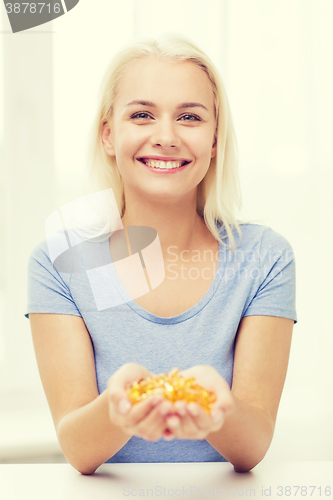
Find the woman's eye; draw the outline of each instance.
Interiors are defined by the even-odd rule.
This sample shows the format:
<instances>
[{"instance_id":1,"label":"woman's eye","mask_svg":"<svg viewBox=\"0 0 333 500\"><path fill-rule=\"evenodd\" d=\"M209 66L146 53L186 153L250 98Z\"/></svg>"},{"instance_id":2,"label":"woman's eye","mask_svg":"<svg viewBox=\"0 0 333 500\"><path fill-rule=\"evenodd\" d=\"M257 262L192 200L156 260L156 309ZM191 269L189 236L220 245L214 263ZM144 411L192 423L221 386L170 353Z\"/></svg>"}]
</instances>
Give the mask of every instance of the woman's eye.
<instances>
[{"instance_id":1,"label":"woman's eye","mask_svg":"<svg viewBox=\"0 0 333 500\"><path fill-rule=\"evenodd\" d=\"M142 119L146 119L147 117L150 118L150 115L146 114L148 113L141 112L139 113L137 113L131 116L131 118L135 119L137 118Z\"/></svg>"},{"instance_id":2,"label":"woman's eye","mask_svg":"<svg viewBox=\"0 0 333 500\"><path fill-rule=\"evenodd\" d=\"M144 120L153 118L147 113L143 112L138 112L140 113L136 113L131 116L131 119L139 119ZM196 116L198 115L191 114L187 114L180 117L180 120L189 121L201 121L200 117Z\"/></svg>"},{"instance_id":3,"label":"woman's eye","mask_svg":"<svg viewBox=\"0 0 333 500\"><path fill-rule=\"evenodd\" d=\"M186 114L181 117L182 119L187 118L189 118L184 121L201 121L201 120L198 116L191 114Z\"/></svg>"}]
</instances>

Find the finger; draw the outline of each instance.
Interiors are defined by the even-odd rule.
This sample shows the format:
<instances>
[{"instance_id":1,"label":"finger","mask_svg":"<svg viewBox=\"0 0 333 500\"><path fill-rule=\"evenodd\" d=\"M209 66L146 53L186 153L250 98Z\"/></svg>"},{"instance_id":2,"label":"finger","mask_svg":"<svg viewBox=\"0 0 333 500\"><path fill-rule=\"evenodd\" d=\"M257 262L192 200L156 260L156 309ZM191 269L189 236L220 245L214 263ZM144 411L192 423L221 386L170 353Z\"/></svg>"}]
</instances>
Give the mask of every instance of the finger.
<instances>
[{"instance_id":1,"label":"finger","mask_svg":"<svg viewBox=\"0 0 333 500\"><path fill-rule=\"evenodd\" d=\"M159 395L153 395L132 406L130 413L126 417L126 425L131 427L134 426L139 426L140 422L147 418L154 408L159 406L160 403L163 402L163 398Z\"/></svg>"},{"instance_id":2,"label":"finger","mask_svg":"<svg viewBox=\"0 0 333 500\"><path fill-rule=\"evenodd\" d=\"M167 420L167 424L178 439L197 439L198 435L201 431L197 428L192 419L189 415L181 418L171 417Z\"/></svg>"},{"instance_id":3,"label":"finger","mask_svg":"<svg viewBox=\"0 0 333 500\"><path fill-rule=\"evenodd\" d=\"M230 392L228 393L224 393L220 398L219 396L213 405L212 405L210 414L211 414L213 418L219 411L223 412L225 416L228 415L234 411L235 407L235 402L232 394Z\"/></svg>"},{"instance_id":4,"label":"finger","mask_svg":"<svg viewBox=\"0 0 333 500\"><path fill-rule=\"evenodd\" d=\"M214 408L209 414L205 411L198 405L190 403L187 408L188 412L192 417L195 423L199 429L207 433L214 432L220 429L224 421L225 417L225 412L219 408Z\"/></svg>"},{"instance_id":5,"label":"finger","mask_svg":"<svg viewBox=\"0 0 333 500\"><path fill-rule=\"evenodd\" d=\"M165 419L167 426L167 427L170 431L172 433L176 436L179 437L179 435L181 424L182 419L180 416L173 414L171 415L167 415Z\"/></svg>"},{"instance_id":6,"label":"finger","mask_svg":"<svg viewBox=\"0 0 333 500\"><path fill-rule=\"evenodd\" d=\"M125 432L129 433L132 427L136 426L142 419L146 417L155 405L158 404L159 396L155 396L146 399L135 405L131 405L130 409L123 413L122 413L121 402L119 403L118 407L114 405L110 407L110 417L113 422L117 425L121 427Z\"/></svg>"},{"instance_id":7,"label":"finger","mask_svg":"<svg viewBox=\"0 0 333 500\"><path fill-rule=\"evenodd\" d=\"M178 413L175 410L174 405L169 401L165 401L160 405L159 409L159 413L163 419L164 424L166 428L163 434L164 439L169 440L173 440L176 436L172 429L167 426L167 419L172 415L176 415L177 417Z\"/></svg>"},{"instance_id":8,"label":"finger","mask_svg":"<svg viewBox=\"0 0 333 500\"><path fill-rule=\"evenodd\" d=\"M174 407L175 411L182 417L184 417L187 415L186 402L182 400L179 400L175 402Z\"/></svg>"},{"instance_id":9,"label":"finger","mask_svg":"<svg viewBox=\"0 0 333 500\"><path fill-rule=\"evenodd\" d=\"M178 429L177 437L180 437L181 433L184 437L190 437L195 438L195 433L198 440L199 439L203 439L211 432L216 432L221 428L225 418L225 413L219 409L215 410L214 414L207 414L198 404L190 403L187 407L187 417L180 420L180 424L179 427L174 419L168 419L168 425L174 430Z\"/></svg>"},{"instance_id":10,"label":"finger","mask_svg":"<svg viewBox=\"0 0 333 500\"><path fill-rule=\"evenodd\" d=\"M175 433L178 438L193 439L204 439L207 435L207 434L213 430L213 423L211 417L198 405L194 403L191 403L186 406L186 413L185 417L181 418L178 423L174 418L168 420L168 424Z\"/></svg>"},{"instance_id":11,"label":"finger","mask_svg":"<svg viewBox=\"0 0 333 500\"><path fill-rule=\"evenodd\" d=\"M199 405L194 403L191 403L187 405L187 409L188 413L192 418L193 421L198 428L198 429L203 430L207 430L211 427L212 421L211 417L207 414L205 410Z\"/></svg>"},{"instance_id":12,"label":"finger","mask_svg":"<svg viewBox=\"0 0 333 500\"><path fill-rule=\"evenodd\" d=\"M168 428L166 428L163 434L163 436L164 440L169 441L170 441L176 438L175 434Z\"/></svg>"},{"instance_id":13,"label":"finger","mask_svg":"<svg viewBox=\"0 0 333 500\"><path fill-rule=\"evenodd\" d=\"M126 363L116 372L112 378L114 382L124 388L126 387L130 387L133 383L146 378L150 377L150 373L144 366L134 363Z\"/></svg>"},{"instance_id":14,"label":"finger","mask_svg":"<svg viewBox=\"0 0 333 500\"><path fill-rule=\"evenodd\" d=\"M130 407L129 405L130 401L127 394L126 389L130 387L134 382L143 378L149 375L148 370L144 367L140 365L133 363L128 363L123 365L120 369L115 372L113 376L109 380L107 386L109 394L109 399L112 404L117 407L122 399L126 400L121 404L121 413L125 414L129 411ZM127 403L124 402L127 400Z\"/></svg>"},{"instance_id":15,"label":"finger","mask_svg":"<svg viewBox=\"0 0 333 500\"><path fill-rule=\"evenodd\" d=\"M214 422L218 422L225 419L226 412L224 411L220 408L216 408L212 409L210 414L213 421Z\"/></svg>"},{"instance_id":16,"label":"finger","mask_svg":"<svg viewBox=\"0 0 333 500\"><path fill-rule=\"evenodd\" d=\"M126 415L130 410L132 406L131 402L125 392L121 390L117 390L112 392L109 394L109 399L111 407L111 411L113 415L115 413L117 414Z\"/></svg>"},{"instance_id":17,"label":"finger","mask_svg":"<svg viewBox=\"0 0 333 500\"><path fill-rule=\"evenodd\" d=\"M173 408L171 412L167 412L165 417L168 424L168 431L165 435L166 440L170 440L177 436L177 431L179 428L181 419L187 415L186 404L183 400L179 400L174 403Z\"/></svg>"},{"instance_id":18,"label":"finger","mask_svg":"<svg viewBox=\"0 0 333 500\"><path fill-rule=\"evenodd\" d=\"M224 412L221 410L215 410L215 411L211 416L212 422L212 426L210 432L215 432L219 430L222 426L225 420L225 412Z\"/></svg>"},{"instance_id":19,"label":"finger","mask_svg":"<svg viewBox=\"0 0 333 500\"><path fill-rule=\"evenodd\" d=\"M192 417L188 413L185 417L181 417L174 415L168 416L167 421L167 425L175 435L179 439L192 439L198 436L198 434L200 431L193 421Z\"/></svg>"},{"instance_id":20,"label":"finger","mask_svg":"<svg viewBox=\"0 0 333 500\"><path fill-rule=\"evenodd\" d=\"M159 409L160 415L164 418L165 418L167 414L175 413L174 412L174 411L172 403L169 401L165 400L164 399L163 404L161 404Z\"/></svg>"},{"instance_id":21,"label":"finger","mask_svg":"<svg viewBox=\"0 0 333 500\"><path fill-rule=\"evenodd\" d=\"M157 404L148 415L148 416L139 423L134 430L135 435L142 437L150 441L156 441L161 438L166 430L166 424L164 418L159 411L159 404ZM171 437L171 432L168 436Z\"/></svg>"}]
</instances>

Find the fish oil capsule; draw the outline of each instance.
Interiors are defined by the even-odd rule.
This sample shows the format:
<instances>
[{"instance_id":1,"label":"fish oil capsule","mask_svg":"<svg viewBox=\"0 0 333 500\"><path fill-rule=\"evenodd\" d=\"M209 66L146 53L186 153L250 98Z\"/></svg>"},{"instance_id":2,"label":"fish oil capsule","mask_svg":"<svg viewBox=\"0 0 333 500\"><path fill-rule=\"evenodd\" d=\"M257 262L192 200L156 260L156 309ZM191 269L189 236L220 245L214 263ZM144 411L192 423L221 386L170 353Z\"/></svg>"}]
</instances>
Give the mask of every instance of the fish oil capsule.
<instances>
[{"instance_id":1,"label":"fish oil capsule","mask_svg":"<svg viewBox=\"0 0 333 500\"><path fill-rule=\"evenodd\" d=\"M209 415L211 407L216 400L216 396L212 391L208 391L199 385L195 383L195 378L191 378L186 380L183 376L179 375L179 368L174 368L167 374L160 375L154 378L141 379L133 383L131 387L127 389L127 394L133 405L145 399L150 395L157 394L161 394L166 399L172 402L179 400L182 400L188 403L193 402L199 404Z\"/></svg>"}]
</instances>

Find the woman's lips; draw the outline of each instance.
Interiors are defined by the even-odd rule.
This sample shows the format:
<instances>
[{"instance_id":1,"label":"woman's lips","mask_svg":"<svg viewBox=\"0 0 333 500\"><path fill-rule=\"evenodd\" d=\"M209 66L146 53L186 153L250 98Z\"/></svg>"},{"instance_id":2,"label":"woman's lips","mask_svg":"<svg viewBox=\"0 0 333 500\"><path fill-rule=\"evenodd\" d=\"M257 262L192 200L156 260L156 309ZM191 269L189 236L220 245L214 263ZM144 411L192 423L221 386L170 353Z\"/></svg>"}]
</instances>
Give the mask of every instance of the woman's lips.
<instances>
[{"instance_id":1,"label":"woman's lips","mask_svg":"<svg viewBox=\"0 0 333 500\"><path fill-rule=\"evenodd\" d=\"M153 156L149 156L147 157L139 157L137 158L138 160L146 163L153 162L181 162L182 165L191 161L185 158L175 157L171 157Z\"/></svg>"},{"instance_id":2,"label":"woman's lips","mask_svg":"<svg viewBox=\"0 0 333 500\"><path fill-rule=\"evenodd\" d=\"M185 169L191 162L192 161L186 160L178 160L178 161L186 164L179 166L181 167L167 168L151 167L147 165L146 165L145 161L150 162L154 162L163 161L166 163L169 161L173 162L174 160L161 160L146 158L141 158L136 160L147 169L158 174L170 174L178 172Z\"/></svg>"},{"instance_id":3,"label":"woman's lips","mask_svg":"<svg viewBox=\"0 0 333 500\"><path fill-rule=\"evenodd\" d=\"M177 173L185 169L191 162L186 163L186 164L176 168L163 168L151 167L145 164L143 160L136 160L147 169L150 171L155 172L153 173L168 174Z\"/></svg>"}]
</instances>

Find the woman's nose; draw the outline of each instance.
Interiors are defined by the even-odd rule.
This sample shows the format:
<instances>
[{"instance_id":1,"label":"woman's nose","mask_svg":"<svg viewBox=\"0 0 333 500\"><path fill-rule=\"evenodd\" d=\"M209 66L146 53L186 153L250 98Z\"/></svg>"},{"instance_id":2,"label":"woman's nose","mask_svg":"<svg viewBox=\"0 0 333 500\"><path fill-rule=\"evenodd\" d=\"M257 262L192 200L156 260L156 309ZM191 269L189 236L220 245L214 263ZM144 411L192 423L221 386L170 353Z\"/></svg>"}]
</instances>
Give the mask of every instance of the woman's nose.
<instances>
[{"instance_id":1,"label":"woman's nose","mask_svg":"<svg viewBox=\"0 0 333 500\"><path fill-rule=\"evenodd\" d=\"M169 119L165 119L157 122L154 126L150 141L153 146L161 146L162 148L177 147L180 145L180 140L179 136L177 132L176 125Z\"/></svg>"}]
</instances>

